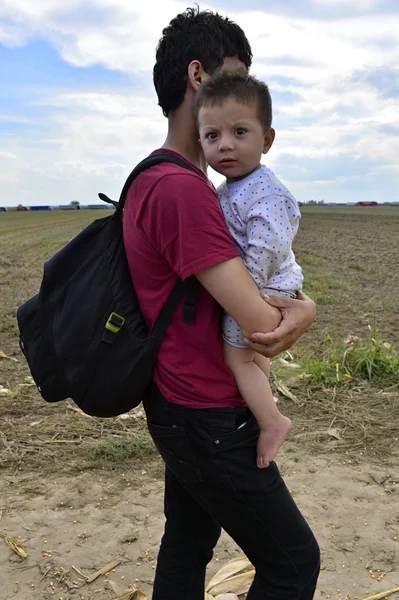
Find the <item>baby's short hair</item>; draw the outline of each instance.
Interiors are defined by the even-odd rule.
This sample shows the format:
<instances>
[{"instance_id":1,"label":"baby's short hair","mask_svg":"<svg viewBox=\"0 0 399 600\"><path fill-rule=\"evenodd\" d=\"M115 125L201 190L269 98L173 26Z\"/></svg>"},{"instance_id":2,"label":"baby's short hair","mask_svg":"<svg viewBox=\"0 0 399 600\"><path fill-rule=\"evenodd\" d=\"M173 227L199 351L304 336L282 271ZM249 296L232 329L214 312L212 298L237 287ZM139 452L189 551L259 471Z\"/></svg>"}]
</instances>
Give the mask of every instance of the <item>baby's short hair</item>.
<instances>
[{"instance_id":1,"label":"baby's short hair","mask_svg":"<svg viewBox=\"0 0 399 600\"><path fill-rule=\"evenodd\" d=\"M272 122L272 101L268 86L263 82L254 77L249 75L244 72L230 72L224 71L210 77L200 88L195 97L194 108L194 116L197 123L198 115L201 108L206 106L221 105L229 98L235 99L238 103L249 104L256 101L258 117L265 131L271 128Z\"/></svg>"}]
</instances>

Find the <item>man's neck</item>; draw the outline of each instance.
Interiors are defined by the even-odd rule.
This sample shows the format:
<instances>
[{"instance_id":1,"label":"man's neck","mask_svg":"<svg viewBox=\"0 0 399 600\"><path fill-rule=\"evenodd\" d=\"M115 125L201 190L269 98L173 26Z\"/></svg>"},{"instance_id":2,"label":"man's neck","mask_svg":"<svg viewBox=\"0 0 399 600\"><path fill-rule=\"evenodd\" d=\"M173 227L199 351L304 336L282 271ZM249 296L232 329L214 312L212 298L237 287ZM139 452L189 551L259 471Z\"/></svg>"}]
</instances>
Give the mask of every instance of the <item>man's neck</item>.
<instances>
[{"instance_id":1,"label":"man's neck","mask_svg":"<svg viewBox=\"0 0 399 600\"><path fill-rule=\"evenodd\" d=\"M206 173L207 171L207 165L200 145L198 141L198 133L192 115L192 110L190 104L186 102L168 118L168 134L162 148L170 150L179 153L193 164Z\"/></svg>"}]
</instances>

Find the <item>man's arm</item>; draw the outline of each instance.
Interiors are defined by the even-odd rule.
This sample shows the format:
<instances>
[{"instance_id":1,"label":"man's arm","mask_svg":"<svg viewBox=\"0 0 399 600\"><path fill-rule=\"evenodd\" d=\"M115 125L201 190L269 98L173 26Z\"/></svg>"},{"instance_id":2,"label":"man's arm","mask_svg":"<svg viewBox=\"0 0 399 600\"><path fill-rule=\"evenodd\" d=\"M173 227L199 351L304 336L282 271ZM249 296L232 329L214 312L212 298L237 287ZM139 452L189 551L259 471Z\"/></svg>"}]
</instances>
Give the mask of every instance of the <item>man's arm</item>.
<instances>
[{"instance_id":1,"label":"man's arm","mask_svg":"<svg viewBox=\"0 0 399 600\"><path fill-rule=\"evenodd\" d=\"M264 301L256 285L240 257L222 262L198 272L196 276L200 282L215 299L239 324L244 336L249 337L256 332L273 332L278 326L282 317L279 309L273 307L268 303Z\"/></svg>"},{"instance_id":2,"label":"man's arm","mask_svg":"<svg viewBox=\"0 0 399 600\"><path fill-rule=\"evenodd\" d=\"M237 257L220 263L196 273L198 280L224 309L238 322L251 347L264 356L272 357L293 345L310 326L314 319L315 313L315 305L308 297L300 292L298 301L288 298L273 297L266 301L262 298L256 285L241 259Z\"/></svg>"},{"instance_id":3,"label":"man's arm","mask_svg":"<svg viewBox=\"0 0 399 600\"><path fill-rule=\"evenodd\" d=\"M282 320L279 326L273 332L255 333L246 340L249 346L254 350L270 358L272 358L277 355L293 346L298 340L309 328L315 319L316 313L316 305L309 297L302 292L298 292L296 299L275 296L265 297L266 302L272 306L279 308L282 315Z\"/></svg>"}]
</instances>

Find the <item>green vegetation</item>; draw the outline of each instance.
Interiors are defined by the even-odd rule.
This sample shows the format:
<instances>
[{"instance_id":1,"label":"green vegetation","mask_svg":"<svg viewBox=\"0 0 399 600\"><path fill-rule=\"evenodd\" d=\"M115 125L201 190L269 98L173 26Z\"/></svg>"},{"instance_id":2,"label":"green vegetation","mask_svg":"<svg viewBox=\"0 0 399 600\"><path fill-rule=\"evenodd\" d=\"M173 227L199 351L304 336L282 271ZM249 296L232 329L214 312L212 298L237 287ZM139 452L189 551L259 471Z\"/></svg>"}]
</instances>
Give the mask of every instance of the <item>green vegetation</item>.
<instances>
[{"instance_id":1,"label":"green vegetation","mask_svg":"<svg viewBox=\"0 0 399 600\"><path fill-rule=\"evenodd\" d=\"M329 304L334 302L337 298L337 293L333 293L347 288L347 283L334 278L328 273L324 271L320 271L320 266L316 272L315 267L304 266L304 273L306 284L306 290L316 303L317 304Z\"/></svg>"},{"instance_id":2,"label":"green vegetation","mask_svg":"<svg viewBox=\"0 0 399 600\"><path fill-rule=\"evenodd\" d=\"M129 437L110 437L96 443L91 446L91 453L94 458L116 463L129 459L142 459L157 454L156 448L149 434L146 430L140 430L136 429L131 431Z\"/></svg>"},{"instance_id":3,"label":"green vegetation","mask_svg":"<svg viewBox=\"0 0 399 600\"><path fill-rule=\"evenodd\" d=\"M319 290L311 291L310 289L309 293L310 293L312 298L316 303L318 305L330 304L334 302L336 299L336 295L326 292L323 290Z\"/></svg>"},{"instance_id":4,"label":"green vegetation","mask_svg":"<svg viewBox=\"0 0 399 600\"><path fill-rule=\"evenodd\" d=\"M399 355L393 349L390 343L386 342L378 333L369 327L367 336L363 338L352 336L344 342L338 343L327 333L322 345L320 358L309 357L306 361L302 361L303 371L302 377L310 383L322 384L327 387L341 385L350 382L355 385L360 380L368 380L371 384L382 387L392 385L399 382Z\"/></svg>"}]
</instances>

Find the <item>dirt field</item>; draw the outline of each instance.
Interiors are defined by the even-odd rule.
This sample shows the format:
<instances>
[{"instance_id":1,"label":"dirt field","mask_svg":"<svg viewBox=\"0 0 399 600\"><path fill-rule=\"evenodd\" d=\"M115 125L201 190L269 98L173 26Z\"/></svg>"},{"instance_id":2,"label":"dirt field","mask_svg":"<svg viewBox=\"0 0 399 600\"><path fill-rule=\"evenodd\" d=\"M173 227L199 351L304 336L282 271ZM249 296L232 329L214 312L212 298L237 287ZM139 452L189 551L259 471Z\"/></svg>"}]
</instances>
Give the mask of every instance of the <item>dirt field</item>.
<instances>
[{"instance_id":1,"label":"dirt field","mask_svg":"<svg viewBox=\"0 0 399 600\"><path fill-rule=\"evenodd\" d=\"M105 215L86 211L62 213L0 213L0 348L0 398L0 534L9 535L29 553L26 559L21 558L0 538L0 597L5 600L107 600L115 597L108 580L126 588L134 584L149 595L163 523L162 506L162 465L147 435L143 415L139 409L126 417L104 421L89 418L77 412L71 401L51 406L43 402L29 379L29 371L19 352L15 319L16 307L39 289L42 263L92 219ZM399 376L388 384L350 380L343 386L329 386L309 380L275 360L274 365L274 384L283 410L294 420L294 431L277 461L295 498L316 533L322 552L322 569L316 598L360 598L399 587L399 454L398 450ZM399 209L305 209L295 249L306 278L306 289L318 302L318 318L312 329L291 352L294 360L304 367L311 358L321 358L332 339L338 348L348 336L370 337L369 325L391 349L399 349ZM226 560L240 553L232 541L224 534L208 572L215 573ZM88 585L84 578L119 557L123 562Z\"/></svg>"}]
</instances>

